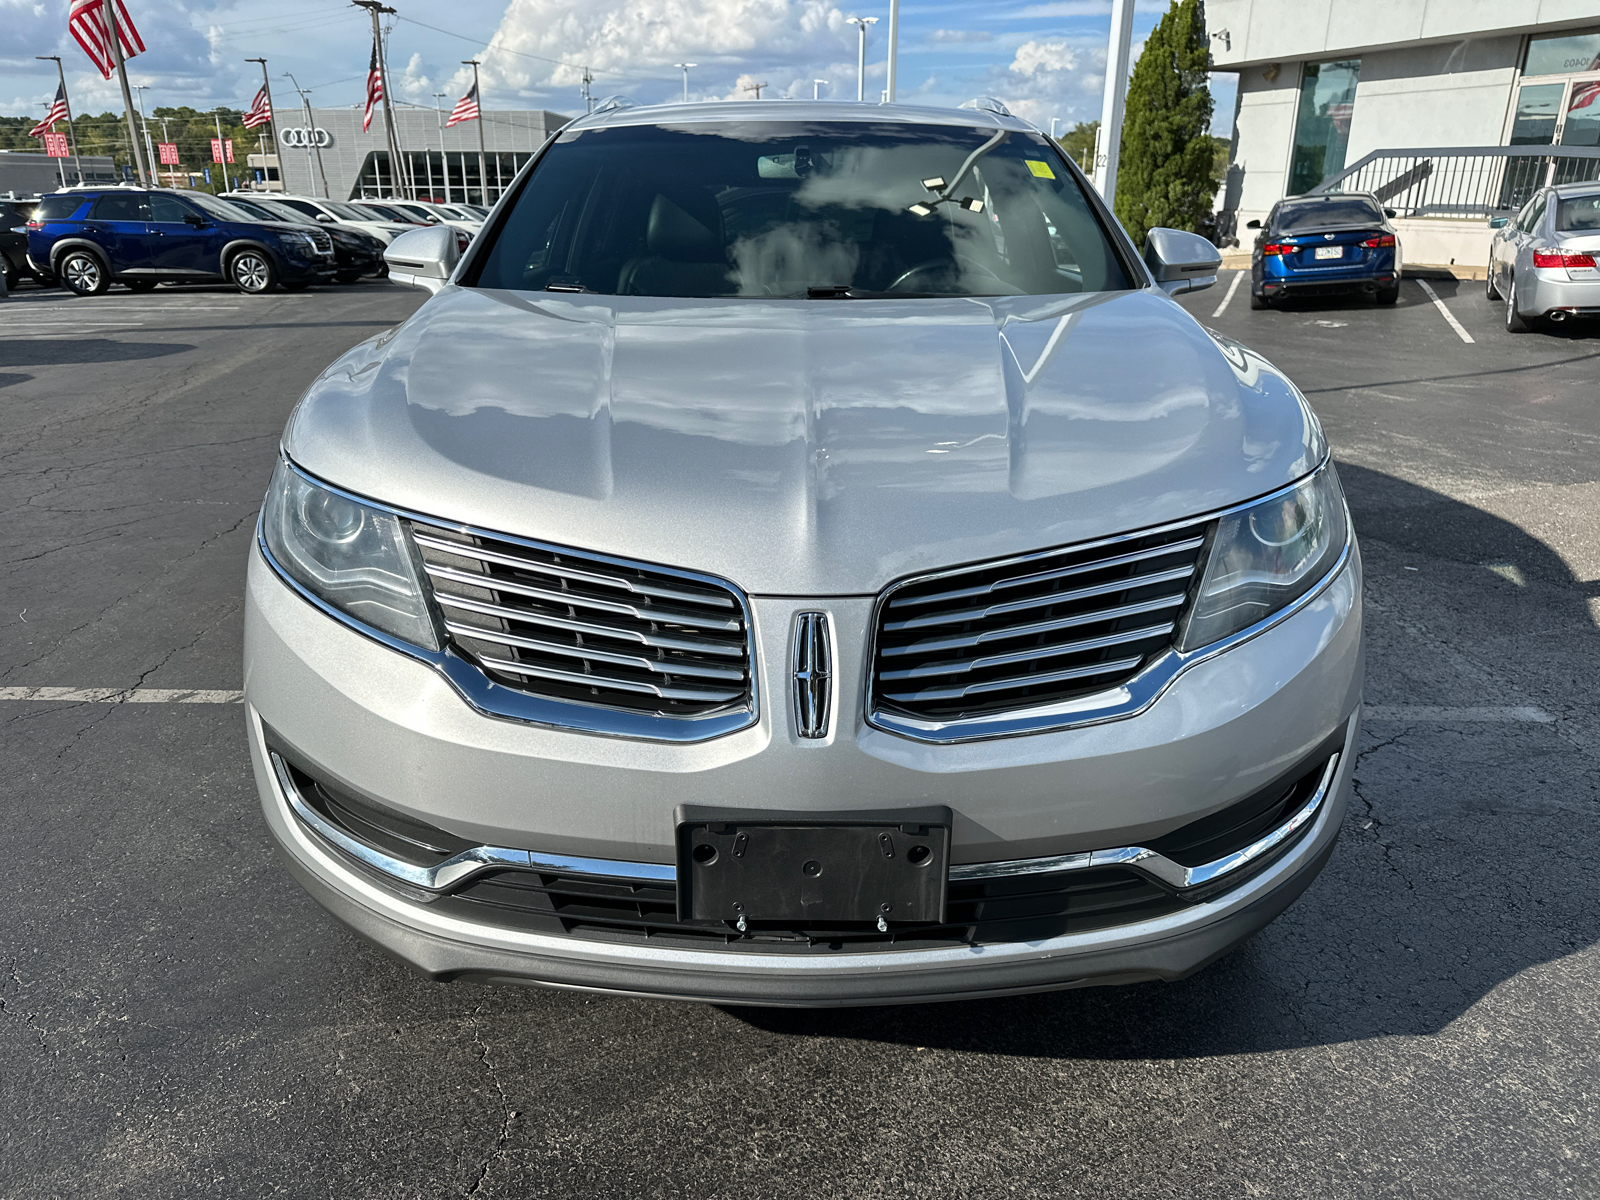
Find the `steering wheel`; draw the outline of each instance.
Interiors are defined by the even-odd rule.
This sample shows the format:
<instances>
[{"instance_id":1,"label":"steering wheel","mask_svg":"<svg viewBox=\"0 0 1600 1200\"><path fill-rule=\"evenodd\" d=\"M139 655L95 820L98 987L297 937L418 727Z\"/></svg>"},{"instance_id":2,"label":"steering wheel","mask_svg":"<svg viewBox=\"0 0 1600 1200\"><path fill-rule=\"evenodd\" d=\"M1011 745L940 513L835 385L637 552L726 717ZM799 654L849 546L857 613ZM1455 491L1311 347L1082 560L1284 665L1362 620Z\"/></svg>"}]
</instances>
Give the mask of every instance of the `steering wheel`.
<instances>
[{"instance_id":1,"label":"steering wheel","mask_svg":"<svg viewBox=\"0 0 1600 1200\"><path fill-rule=\"evenodd\" d=\"M970 276L975 273L992 280L1004 290L1009 291L1011 287L990 269L972 260L954 256L946 256L926 260L909 268L888 285L886 291L905 291L924 290L906 285L920 275L936 271L950 272L958 270Z\"/></svg>"}]
</instances>

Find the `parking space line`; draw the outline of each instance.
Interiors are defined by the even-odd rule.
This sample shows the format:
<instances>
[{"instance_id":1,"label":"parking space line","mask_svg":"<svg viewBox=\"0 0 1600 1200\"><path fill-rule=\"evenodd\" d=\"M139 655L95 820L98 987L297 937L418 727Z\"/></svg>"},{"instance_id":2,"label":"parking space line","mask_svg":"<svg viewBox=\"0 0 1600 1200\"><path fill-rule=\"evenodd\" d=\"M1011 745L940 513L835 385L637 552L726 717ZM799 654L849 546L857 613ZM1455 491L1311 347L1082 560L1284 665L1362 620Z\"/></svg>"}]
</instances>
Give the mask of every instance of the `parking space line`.
<instances>
[{"instance_id":1,"label":"parking space line","mask_svg":"<svg viewBox=\"0 0 1600 1200\"><path fill-rule=\"evenodd\" d=\"M1223 299L1211 315L1213 319L1221 316L1234 297L1246 272L1241 270L1236 272Z\"/></svg>"},{"instance_id":2,"label":"parking space line","mask_svg":"<svg viewBox=\"0 0 1600 1200\"><path fill-rule=\"evenodd\" d=\"M1364 720L1443 724L1496 722L1513 723L1553 723L1555 718L1536 706L1477 706L1459 707L1412 705L1366 705L1363 710Z\"/></svg>"},{"instance_id":3,"label":"parking space line","mask_svg":"<svg viewBox=\"0 0 1600 1200\"><path fill-rule=\"evenodd\" d=\"M236 690L213 690L132 688L10 687L0 687L0 701L36 701L114 703L236 704L242 702L244 692Z\"/></svg>"},{"instance_id":4,"label":"parking space line","mask_svg":"<svg viewBox=\"0 0 1600 1200\"><path fill-rule=\"evenodd\" d=\"M1418 279L1416 281L1451 327L1458 335L1464 343L1474 344L1475 340L1448 309L1442 300L1426 280Z\"/></svg>"}]
</instances>

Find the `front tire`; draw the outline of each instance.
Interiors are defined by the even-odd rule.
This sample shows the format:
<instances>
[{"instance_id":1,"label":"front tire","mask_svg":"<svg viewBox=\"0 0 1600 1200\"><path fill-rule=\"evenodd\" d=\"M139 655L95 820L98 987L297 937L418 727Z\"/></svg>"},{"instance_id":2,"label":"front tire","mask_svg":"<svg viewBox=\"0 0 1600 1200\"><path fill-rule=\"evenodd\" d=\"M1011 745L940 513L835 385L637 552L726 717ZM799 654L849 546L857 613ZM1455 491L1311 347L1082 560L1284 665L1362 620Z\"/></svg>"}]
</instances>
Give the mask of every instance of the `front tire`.
<instances>
[{"instance_id":1,"label":"front tire","mask_svg":"<svg viewBox=\"0 0 1600 1200\"><path fill-rule=\"evenodd\" d=\"M1494 283L1494 271L1492 261L1486 272L1485 283L1485 299L1489 302L1500 300L1500 294Z\"/></svg>"},{"instance_id":2,"label":"front tire","mask_svg":"<svg viewBox=\"0 0 1600 1200\"><path fill-rule=\"evenodd\" d=\"M265 252L253 249L245 249L236 254L229 262L229 279L240 292L252 295L266 294L278 287L278 276L275 266Z\"/></svg>"},{"instance_id":3,"label":"front tire","mask_svg":"<svg viewBox=\"0 0 1600 1200\"><path fill-rule=\"evenodd\" d=\"M102 262L93 254L87 251L76 250L68 252L57 265L57 273L63 287L81 297L102 295L109 287L109 274Z\"/></svg>"},{"instance_id":4,"label":"front tire","mask_svg":"<svg viewBox=\"0 0 1600 1200\"><path fill-rule=\"evenodd\" d=\"M1527 332L1530 327L1528 321L1521 316L1517 308L1517 288L1515 278L1513 277L1506 296L1505 323L1506 330L1511 333L1520 333Z\"/></svg>"},{"instance_id":5,"label":"front tire","mask_svg":"<svg viewBox=\"0 0 1600 1200\"><path fill-rule=\"evenodd\" d=\"M350 285L356 283L360 278L360 271L341 271L336 273L334 278L336 283L343 285Z\"/></svg>"},{"instance_id":6,"label":"front tire","mask_svg":"<svg viewBox=\"0 0 1600 1200\"><path fill-rule=\"evenodd\" d=\"M1400 293L1399 285L1397 284L1392 287L1376 289L1375 296L1378 305L1393 305L1397 303Z\"/></svg>"}]
</instances>

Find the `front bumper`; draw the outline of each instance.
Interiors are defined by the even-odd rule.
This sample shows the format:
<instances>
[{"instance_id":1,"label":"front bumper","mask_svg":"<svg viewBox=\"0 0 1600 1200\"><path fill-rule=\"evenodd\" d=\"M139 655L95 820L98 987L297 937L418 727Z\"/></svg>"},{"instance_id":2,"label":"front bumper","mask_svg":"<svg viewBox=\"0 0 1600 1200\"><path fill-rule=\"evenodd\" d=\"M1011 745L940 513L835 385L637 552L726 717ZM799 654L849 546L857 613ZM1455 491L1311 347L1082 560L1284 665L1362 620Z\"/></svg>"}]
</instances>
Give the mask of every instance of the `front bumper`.
<instances>
[{"instance_id":1,"label":"front bumper","mask_svg":"<svg viewBox=\"0 0 1600 1200\"><path fill-rule=\"evenodd\" d=\"M715 1001L811 1005L901 1002L1184 976L1265 925L1309 883L1333 846L1347 794L1361 680L1359 561L1356 557L1307 606L1247 643L1187 670L1143 713L1123 720L1025 737L949 745L915 743L865 726L860 691L872 598L752 599L762 696L784 698L785 644L795 610L827 607L839 636L835 730L820 742L796 738L781 704L764 703L758 725L693 746L646 743L562 731L488 717L469 708L437 672L355 633L304 602L252 553L247 601L246 680L252 758L267 822L295 875L321 903L351 927L432 977L516 981ZM263 724L340 784L402 813L486 845L645 863L673 861L673 811L679 803L801 811L945 804L955 813L953 862L973 864L1139 845L1236 802L1301 759L1348 720L1346 744L1326 799L1292 849L1235 889L1154 919L1032 942L795 955L546 935L468 921L407 897L358 870L295 817L267 759Z\"/></svg>"}]
</instances>

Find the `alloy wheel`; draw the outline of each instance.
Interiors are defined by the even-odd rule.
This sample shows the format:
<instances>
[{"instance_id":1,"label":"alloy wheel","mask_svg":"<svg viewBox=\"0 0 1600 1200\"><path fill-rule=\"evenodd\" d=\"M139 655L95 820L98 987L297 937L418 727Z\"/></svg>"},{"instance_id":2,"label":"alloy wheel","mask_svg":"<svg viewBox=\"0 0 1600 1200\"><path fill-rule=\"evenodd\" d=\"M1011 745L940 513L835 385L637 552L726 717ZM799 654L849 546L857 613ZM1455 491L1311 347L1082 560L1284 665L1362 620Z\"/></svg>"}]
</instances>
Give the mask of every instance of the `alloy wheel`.
<instances>
[{"instance_id":1,"label":"alloy wheel","mask_svg":"<svg viewBox=\"0 0 1600 1200\"><path fill-rule=\"evenodd\" d=\"M81 254L70 257L64 265L63 274L69 289L82 295L92 294L100 288L102 276L99 264L90 256Z\"/></svg>"},{"instance_id":2,"label":"alloy wheel","mask_svg":"<svg viewBox=\"0 0 1600 1200\"><path fill-rule=\"evenodd\" d=\"M233 275L236 285L242 290L253 293L266 291L272 274L270 265L258 254L247 252L236 257L233 266Z\"/></svg>"}]
</instances>

